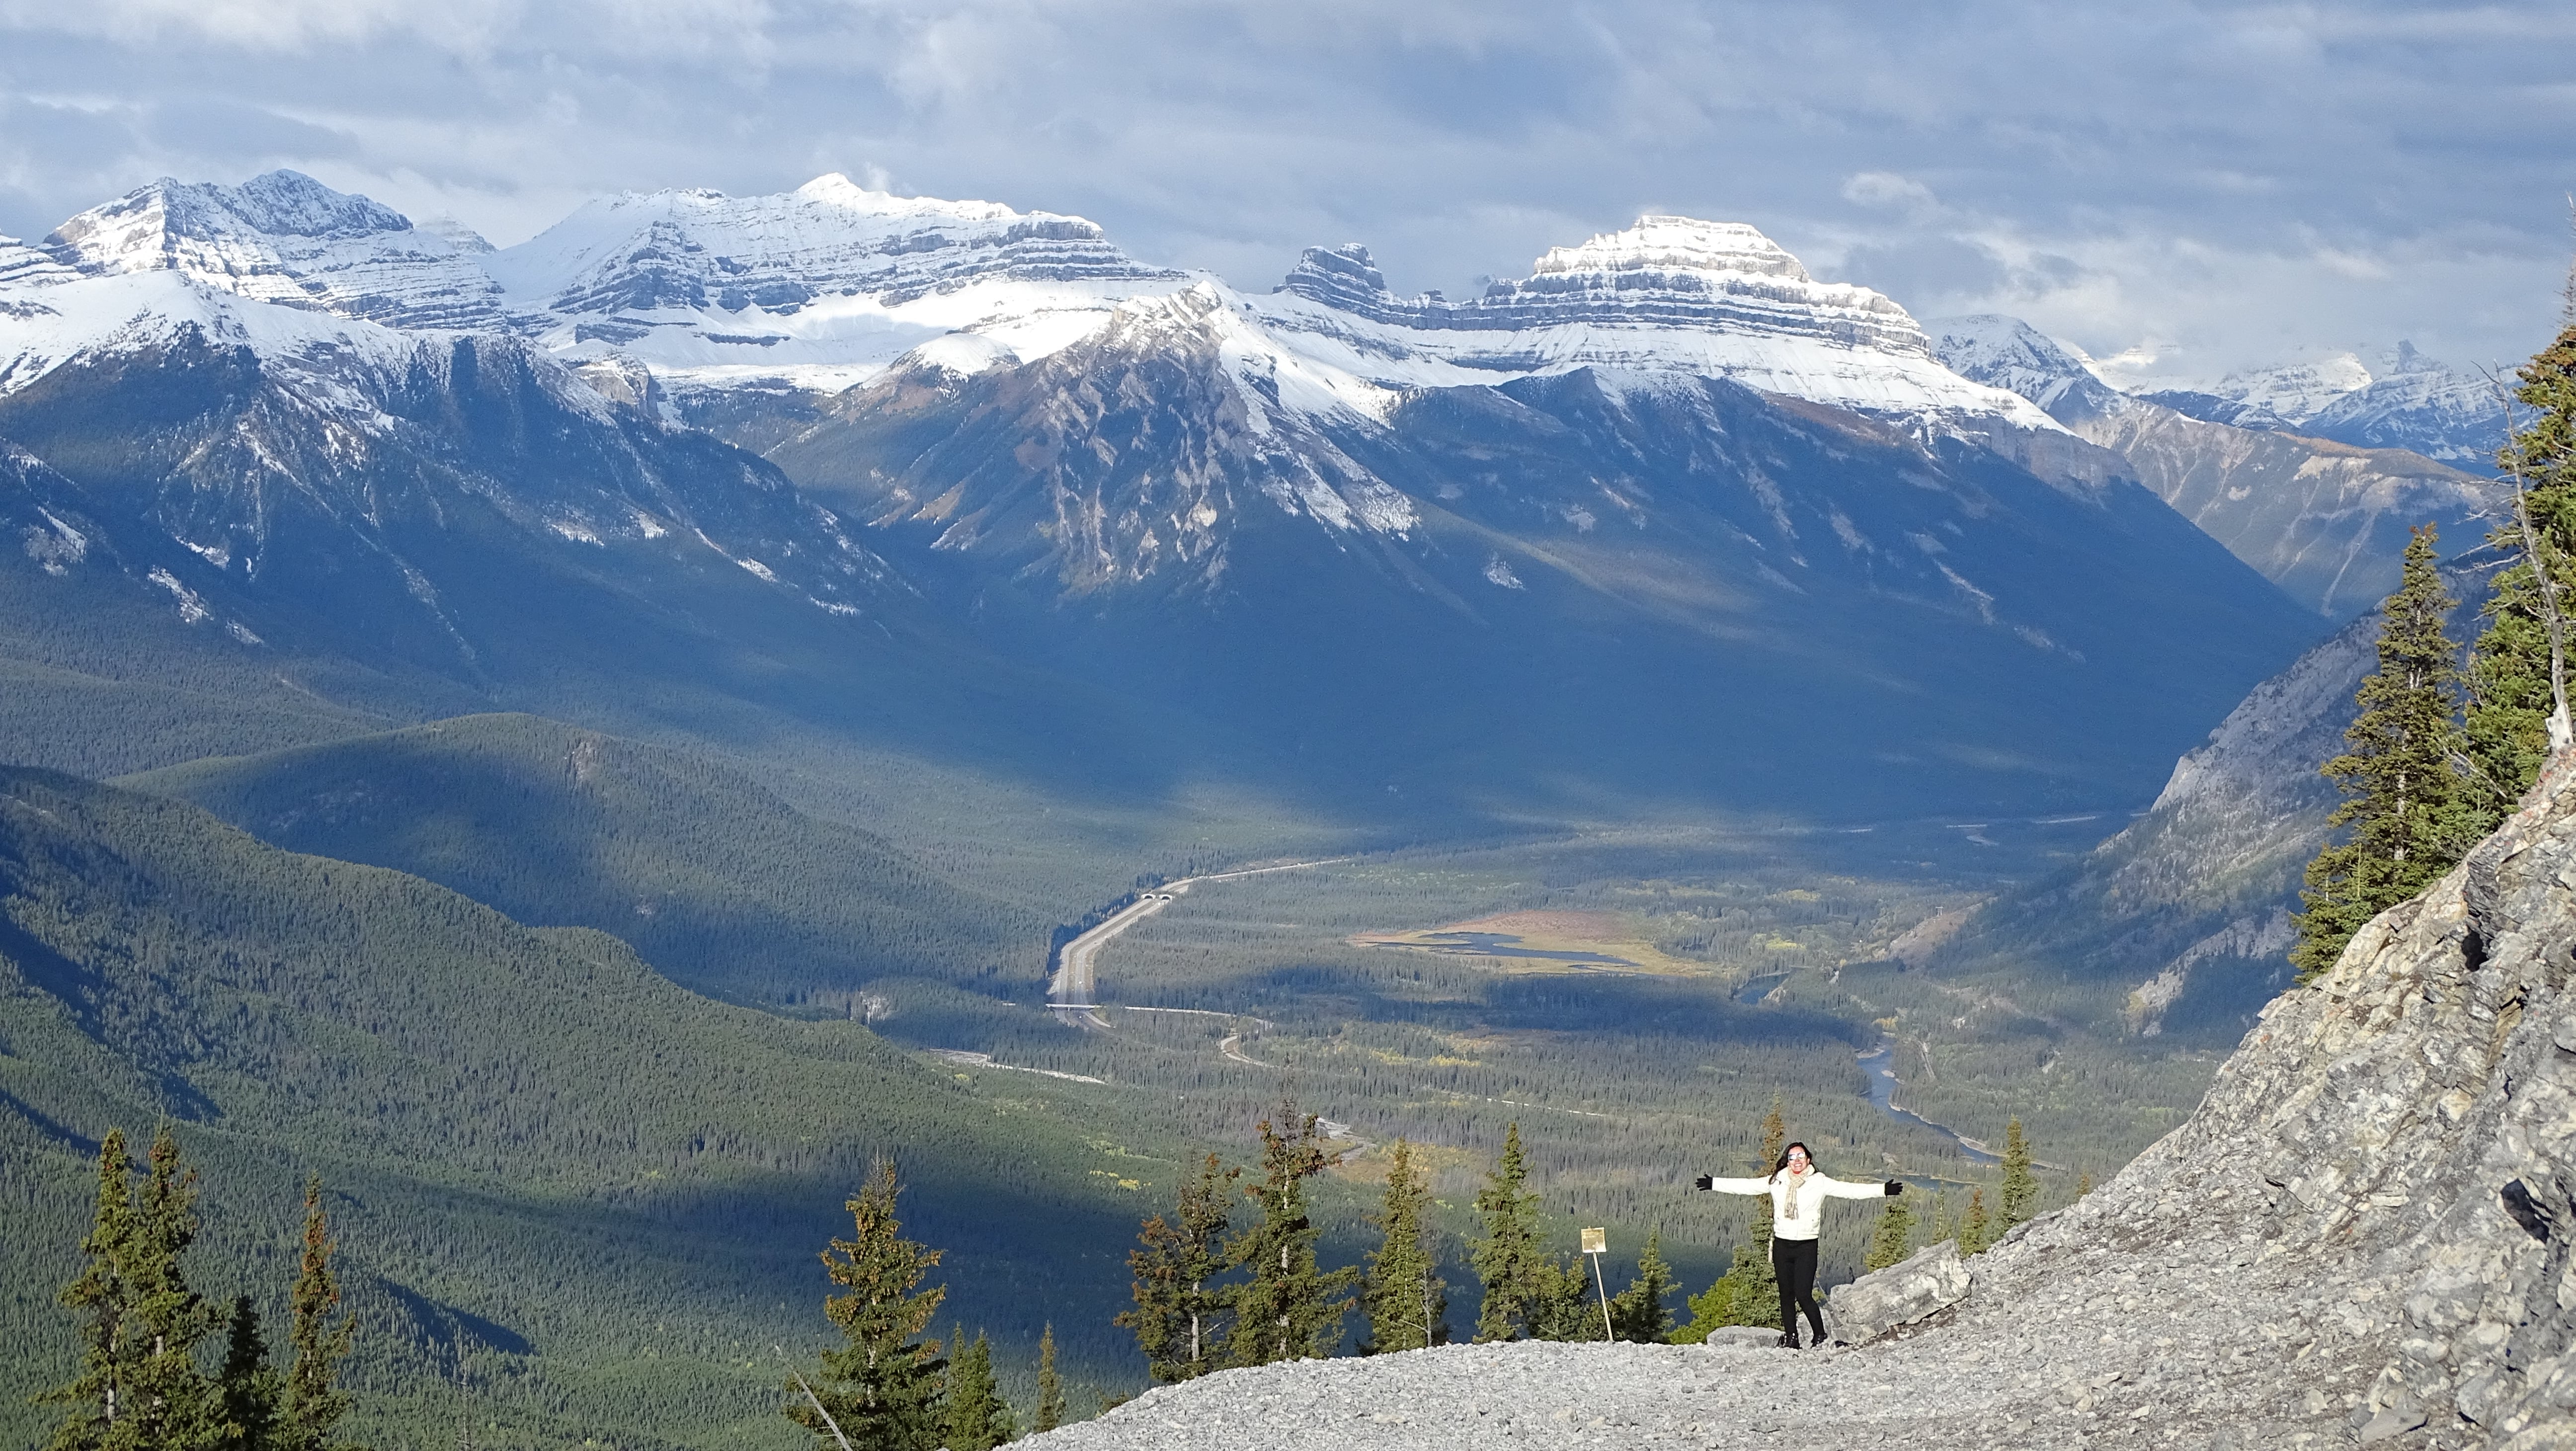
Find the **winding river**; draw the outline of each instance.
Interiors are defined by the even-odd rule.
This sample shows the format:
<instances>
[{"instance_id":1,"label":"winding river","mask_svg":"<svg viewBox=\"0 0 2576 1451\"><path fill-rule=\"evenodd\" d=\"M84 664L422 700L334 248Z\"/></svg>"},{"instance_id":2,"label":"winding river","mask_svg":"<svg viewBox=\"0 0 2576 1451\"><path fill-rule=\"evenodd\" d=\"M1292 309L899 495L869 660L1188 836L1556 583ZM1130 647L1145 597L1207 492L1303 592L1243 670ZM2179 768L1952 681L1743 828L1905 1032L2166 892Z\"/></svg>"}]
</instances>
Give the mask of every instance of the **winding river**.
<instances>
[{"instance_id":1,"label":"winding river","mask_svg":"<svg viewBox=\"0 0 2576 1451\"><path fill-rule=\"evenodd\" d=\"M1945 1126L1934 1123L1894 1104L1893 1095L1899 1083L1893 1072L1893 1039L1883 1039L1873 1050L1859 1055L1858 1062L1867 1077L1869 1095L1874 1105L1893 1119L1926 1127L1952 1139L1972 1162L1984 1165L1999 1164L1999 1156L1964 1138Z\"/></svg>"}]
</instances>

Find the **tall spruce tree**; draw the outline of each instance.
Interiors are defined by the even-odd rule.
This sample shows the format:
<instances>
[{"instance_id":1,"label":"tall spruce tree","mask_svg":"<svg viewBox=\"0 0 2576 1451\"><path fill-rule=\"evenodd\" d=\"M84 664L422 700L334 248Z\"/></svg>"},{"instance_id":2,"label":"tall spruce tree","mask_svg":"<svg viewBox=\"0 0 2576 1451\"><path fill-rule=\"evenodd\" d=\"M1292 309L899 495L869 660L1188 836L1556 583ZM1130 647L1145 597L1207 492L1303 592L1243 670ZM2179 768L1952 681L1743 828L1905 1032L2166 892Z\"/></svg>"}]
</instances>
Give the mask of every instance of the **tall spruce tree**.
<instances>
[{"instance_id":1,"label":"tall spruce tree","mask_svg":"<svg viewBox=\"0 0 2576 1451\"><path fill-rule=\"evenodd\" d=\"M1037 1377L1038 1399L1032 1422L1032 1433L1043 1433L1062 1426L1066 1403L1063 1385L1058 1369L1055 1339L1050 1322L1043 1330L1040 1343Z\"/></svg>"},{"instance_id":2,"label":"tall spruce tree","mask_svg":"<svg viewBox=\"0 0 2576 1451\"><path fill-rule=\"evenodd\" d=\"M1430 1182L1413 1159L1410 1143L1400 1137L1392 1147L1383 1204L1378 1218L1383 1238L1379 1248L1371 1253L1363 1283L1363 1298L1370 1325L1368 1350L1375 1352L1410 1350L1446 1343L1448 1338L1446 1290L1438 1271L1430 1212Z\"/></svg>"},{"instance_id":3,"label":"tall spruce tree","mask_svg":"<svg viewBox=\"0 0 2576 1451\"><path fill-rule=\"evenodd\" d=\"M1219 1282L1229 1267L1226 1255L1231 1187L1241 1169L1222 1167L1212 1152L1180 1190L1173 1218L1149 1218L1140 1229L1140 1248L1129 1254L1135 1308L1116 1317L1115 1323L1134 1330L1154 1381L1174 1384L1224 1367L1237 1287Z\"/></svg>"},{"instance_id":4,"label":"tall spruce tree","mask_svg":"<svg viewBox=\"0 0 2576 1451\"><path fill-rule=\"evenodd\" d=\"M1674 1285L1670 1268L1660 1255L1660 1228L1651 1229L1630 1284L1610 1301L1610 1317L1618 1340L1635 1343L1662 1343L1671 1328L1671 1313L1665 1302Z\"/></svg>"},{"instance_id":5,"label":"tall spruce tree","mask_svg":"<svg viewBox=\"0 0 2576 1451\"><path fill-rule=\"evenodd\" d=\"M1909 1255L1913 1218L1903 1196L1892 1196L1887 1198L1863 1261L1864 1272L1873 1272L1903 1262Z\"/></svg>"},{"instance_id":6,"label":"tall spruce tree","mask_svg":"<svg viewBox=\"0 0 2576 1451\"><path fill-rule=\"evenodd\" d=\"M1475 1337L1478 1342L1508 1341L1532 1335L1548 1304L1560 1291L1557 1269L1541 1248L1538 1222L1539 1196L1526 1190L1527 1166L1515 1121L1507 1125L1504 1149L1473 1202L1484 1233L1471 1247L1471 1262L1480 1280L1482 1295Z\"/></svg>"},{"instance_id":7,"label":"tall spruce tree","mask_svg":"<svg viewBox=\"0 0 2576 1451\"><path fill-rule=\"evenodd\" d=\"M1959 1221L1957 1235L1961 1255L1965 1257L1982 1253L1991 1243L1988 1212L1982 1187L1972 1188L1968 1203Z\"/></svg>"},{"instance_id":8,"label":"tall spruce tree","mask_svg":"<svg viewBox=\"0 0 2576 1451\"><path fill-rule=\"evenodd\" d=\"M285 1390L283 1378L268 1361L268 1349L251 1296L236 1296L227 1327L226 1350L218 1380L224 1418L230 1429L224 1444L225 1451L273 1451L278 1417Z\"/></svg>"},{"instance_id":9,"label":"tall spruce tree","mask_svg":"<svg viewBox=\"0 0 2576 1451\"><path fill-rule=\"evenodd\" d=\"M351 1351L355 1329L348 1317L332 1318L341 1297L330 1262L337 1245L329 1238L318 1175L308 1179L304 1201L305 1217L299 1273L290 1293L290 1342L293 1358L284 1378L273 1435L276 1451L359 1451L334 1441L334 1433L350 1406L350 1398L337 1384L338 1367Z\"/></svg>"},{"instance_id":10,"label":"tall spruce tree","mask_svg":"<svg viewBox=\"0 0 2576 1451\"><path fill-rule=\"evenodd\" d=\"M1250 1273L1234 1294L1235 1319L1229 1343L1230 1363L1244 1366L1331 1355L1339 1342L1343 1320L1355 1302L1348 1293L1360 1278L1357 1266L1323 1272L1316 1261L1315 1245L1320 1233L1310 1222L1304 1184L1329 1163L1316 1115L1300 1113L1292 1104L1283 1104L1274 1116L1257 1125L1262 1144L1262 1182L1244 1191L1261 1209L1261 1218L1228 1246L1229 1263Z\"/></svg>"},{"instance_id":11,"label":"tall spruce tree","mask_svg":"<svg viewBox=\"0 0 2576 1451\"><path fill-rule=\"evenodd\" d=\"M2488 542L2514 561L2492 577L2490 596L2481 611L2484 627L2469 657L2464 734L2474 815L2467 829L2480 837L2514 809L2536 779L2549 749L2548 720L2556 705L2552 681L2551 594L2560 618L2560 660L2574 648L2565 614L2576 607L2576 327L2568 327L2518 372L2514 399L2527 409L2498 455L2498 465L2516 484L2519 508L2490 531Z\"/></svg>"},{"instance_id":12,"label":"tall spruce tree","mask_svg":"<svg viewBox=\"0 0 2576 1451\"><path fill-rule=\"evenodd\" d=\"M85 1261L79 1274L60 1292L59 1301L79 1316L79 1363L74 1380L43 1395L44 1401L71 1407L47 1444L47 1451L97 1451L115 1440L131 1445L126 1426L134 1419L130 1379L140 1325L134 1314L135 1293L125 1270L133 1255L138 1220L132 1184L133 1166L123 1130L112 1127L101 1142L97 1164L93 1227L79 1246Z\"/></svg>"},{"instance_id":13,"label":"tall spruce tree","mask_svg":"<svg viewBox=\"0 0 2576 1451\"><path fill-rule=\"evenodd\" d=\"M944 1451L987 1451L1016 1437L1015 1421L1000 1393L992 1367L989 1339L981 1332L970 1345L963 1340L962 1328L951 1338L960 1348L948 1366L944 1398Z\"/></svg>"},{"instance_id":14,"label":"tall spruce tree","mask_svg":"<svg viewBox=\"0 0 2576 1451\"><path fill-rule=\"evenodd\" d=\"M2473 840L2479 812L2452 763L2465 744L2454 717L2459 707L2456 655L2443 626L2453 603L2438 577L2434 529L2419 525L2405 553L2401 585L2384 604L2377 668L2357 692L2359 714L2345 736L2350 749L2321 768L2348 794L2328 823L2350 829L2343 839L2325 844L2306 869L2305 911L2294 918L2300 935L2289 956L2303 984L2330 970L2354 934L2376 914L2416 894L2453 866Z\"/></svg>"},{"instance_id":15,"label":"tall spruce tree","mask_svg":"<svg viewBox=\"0 0 2576 1451\"><path fill-rule=\"evenodd\" d=\"M130 1312L136 1324L135 1355L127 1374L134 1415L128 1426L138 1444L154 1451L211 1451L228 1437L219 1386L199 1366L196 1348L224 1325L225 1313L187 1285L182 1259L197 1235L198 1175L183 1162L174 1133L164 1124L150 1147L125 1262L125 1280L131 1292Z\"/></svg>"},{"instance_id":16,"label":"tall spruce tree","mask_svg":"<svg viewBox=\"0 0 2576 1451\"><path fill-rule=\"evenodd\" d=\"M2002 1157L1996 1233L1998 1237L2032 1218L2036 1210L2039 1187L2022 1123L2016 1115L2008 1120Z\"/></svg>"},{"instance_id":17,"label":"tall spruce tree","mask_svg":"<svg viewBox=\"0 0 2576 1451\"><path fill-rule=\"evenodd\" d=\"M829 1422L801 1397L787 1405L786 1416L815 1433L823 1447L831 1447L833 1422L858 1451L933 1451L941 1438L940 1391L944 1363L937 1340L916 1340L929 1325L945 1295L944 1285L914 1293L945 1253L902 1238L896 1210L900 1188L892 1161L880 1159L859 1194L844 1203L855 1221L852 1239L834 1239L821 1257L832 1282L848 1292L825 1299L826 1315L846 1338L843 1347L825 1352L815 1397L829 1414Z\"/></svg>"}]
</instances>

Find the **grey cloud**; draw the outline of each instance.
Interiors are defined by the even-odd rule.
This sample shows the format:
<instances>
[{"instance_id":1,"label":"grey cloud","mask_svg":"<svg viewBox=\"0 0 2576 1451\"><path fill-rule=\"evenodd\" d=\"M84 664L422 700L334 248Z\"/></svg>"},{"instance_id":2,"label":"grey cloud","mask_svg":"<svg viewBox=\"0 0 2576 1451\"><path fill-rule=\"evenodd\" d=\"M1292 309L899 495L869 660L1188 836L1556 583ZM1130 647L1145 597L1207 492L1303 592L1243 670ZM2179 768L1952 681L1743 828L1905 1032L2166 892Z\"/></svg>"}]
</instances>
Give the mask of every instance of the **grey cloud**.
<instances>
[{"instance_id":1,"label":"grey cloud","mask_svg":"<svg viewBox=\"0 0 2576 1451\"><path fill-rule=\"evenodd\" d=\"M2552 3L2429 12L2414 4L2076 6L1997 0L1927 8L1848 0L1799 7L1655 0L1579 8L1530 0L1319 1L1294 7L1108 0L659 0L641 5L474 0L437 11L392 0L109 0L73 9L0 0L2 230L36 230L166 170L230 180L286 163L414 212L452 210L506 243L600 191L691 184L744 193L793 186L824 170L882 174L902 188L1092 215L1135 252L1266 288L1303 244L1365 240L1398 286L1465 290L1476 274L1518 274L1539 251L1661 208L1755 222L1829 275L1867 281L1928 312L1937 298L2029 307L2090 348L2180 337L2214 353L2272 350L2284 326L2317 337L2448 339L2463 359L2528 352L2555 318L2576 95L2561 79L2576 20Z\"/></svg>"}]
</instances>

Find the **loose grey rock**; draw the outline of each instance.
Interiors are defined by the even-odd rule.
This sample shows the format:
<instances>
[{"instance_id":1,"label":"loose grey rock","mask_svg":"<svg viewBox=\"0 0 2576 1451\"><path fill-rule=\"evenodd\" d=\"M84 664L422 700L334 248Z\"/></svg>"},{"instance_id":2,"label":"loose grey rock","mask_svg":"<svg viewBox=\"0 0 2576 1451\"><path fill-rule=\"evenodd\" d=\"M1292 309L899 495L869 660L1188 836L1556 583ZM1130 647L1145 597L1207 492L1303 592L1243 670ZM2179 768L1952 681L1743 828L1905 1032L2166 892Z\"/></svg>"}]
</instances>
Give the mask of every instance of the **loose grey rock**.
<instances>
[{"instance_id":1,"label":"loose grey rock","mask_svg":"<svg viewBox=\"0 0 2576 1451\"><path fill-rule=\"evenodd\" d=\"M1680 1447L1831 1451L1874 1445L2124 1448L2327 1448L2368 1442L2408 1451L2576 1451L2576 1051L2561 1047L2576 997L2576 755L2554 762L2522 809L2434 888L2365 926L2331 973L2269 1006L2188 1120L2084 1201L2026 1225L1972 1263L1966 1296L1864 1346L1795 1351L1723 1340L1700 1346L1561 1344L1478 1345L1232 1371L1151 1392L1097 1420L1031 1439L1032 1451L1315 1448Z\"/></svg>"},{"instance_id":2,"label":"loose grey rock","mask_svg":"<svg viewBox=\"0 0 2576 1451\"><path fill-rule=\"evenodd\" d=\"M1901 1262L1829 1291L1824 1309L1830 1337L1850 1345L1864 1345L1882 1338L1900 1328L1916 1323L1968 1296L1972 1276L1959 1257L1956 1241L1942 1241Z\"/></svg>"}]
</instances>

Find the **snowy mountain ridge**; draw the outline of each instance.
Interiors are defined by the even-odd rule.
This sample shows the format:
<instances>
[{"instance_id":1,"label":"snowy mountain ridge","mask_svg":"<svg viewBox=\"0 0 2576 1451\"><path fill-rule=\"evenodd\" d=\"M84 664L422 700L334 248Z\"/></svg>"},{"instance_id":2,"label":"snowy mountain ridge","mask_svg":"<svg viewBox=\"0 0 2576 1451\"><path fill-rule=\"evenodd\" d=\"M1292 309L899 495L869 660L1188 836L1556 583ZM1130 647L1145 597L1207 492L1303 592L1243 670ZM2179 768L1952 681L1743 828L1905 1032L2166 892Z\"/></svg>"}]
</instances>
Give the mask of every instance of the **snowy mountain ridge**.
<instances>
[{"instance_id":1,"label":"snowy mountain ridge","mask_svg":"<svg viewBox=\"0 0 2576 1451\"><path fill-rule=\"evenodd\" d=\"M837 393L931 343L922 360L961 370L1030 363L1108 326L1117 308L1208 288L1260 336L1244 344L1268 361L1348 375L1323 390L1339 401L1380 389L1494 384L1594 367L1628 373L1730 378L1760 390L1883 416L2055 433L2058 425L2016 395L1963 380L1935 361L1924 333L1896 303L1864 287L1818 282L1786 251L1748 225L1656 216L1541 256L1526 279L1497 283L1472 302L1393 298L1362 248L1312 249L1278 292L1247 297L1217 279L1133 260L1086 219L978 202L896 197L829 174L788 193L750 198L678 189L597 200L528 242L496 251L468 232L416 223L381 205L282 170L236 187L161 181L66 221L42 250L86 279L164 271L248 299L397 327L514 331L573 364L636 364L678 388L781 387Z\"/></svg>"},{"instance_id":2,"label":"snowy mountain ridge","mask_svg":"<svg viewBox=\"0 0 2576 1451\"><path fill-rule=\"evenodd\" d=\"M2404 448L2458 467L2489 473L2504 432L2501 403L2487 379L2431 358L2403 339L2374 365L2347 351L2258 369L2240 370L2215 381L2144 387L2138 395L2200 419L2251 429L2292 432L2371 448Z\"/></svg>"}]
</instances>

